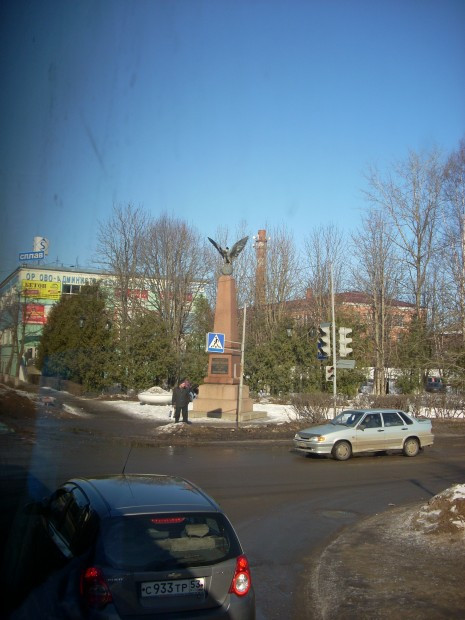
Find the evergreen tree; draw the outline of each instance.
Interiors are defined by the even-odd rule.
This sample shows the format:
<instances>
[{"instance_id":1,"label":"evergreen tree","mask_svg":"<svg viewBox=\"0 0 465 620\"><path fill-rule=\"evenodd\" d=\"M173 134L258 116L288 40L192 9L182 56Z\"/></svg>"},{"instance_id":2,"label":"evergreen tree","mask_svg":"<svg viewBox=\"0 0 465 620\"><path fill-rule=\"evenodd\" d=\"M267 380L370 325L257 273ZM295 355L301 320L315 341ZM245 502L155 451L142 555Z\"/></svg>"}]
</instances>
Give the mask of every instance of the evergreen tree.
<instances>
[{"instance_id":1,"label":"evergreen tree","mask_svg":"<svg viewBox=\"0 0 465 620\"><path fill-rule=\"evenodd\" d=\"M167 326L157 312L149 311L134 317L127 331L127 343L128 357L121 366L125 368L127 374L124 380L125 385L136 390L146 389L153 386L168 387L169 381L175 370L176 364L176 356Z\"/></svg>"},{"instance_id":2,"label":"evergreen tree","mask_svg":"<svg viewBox=\"0 0 465 620\"><path fill-rule=\"evenodd\" d=\"M195 306L188 327L188 331L185 336L185 348L181 355L179 377L176 378L188 377L191 383L200 385L207 374L208 368L208 353L206 353L206 336L213 328L214 319L212 310L206 298L200 295L195 303Z\"/></svg>"},{"instance_id":3,"label":"evergreen tree","mask_svg":"<svg viewBox=\"0 0 465 620\"><path fill-rule=\"evenodd\" d=\"M114 354L110 324L106 317L105 297L98 286L88 286L83 288L79 294L70 296L63 296L59 302L53 306L44 329L38 352L38 365L44 376L54 376L81 384L86 391L100 391L112 381L112 361Z\"/></svg>"}]
</instances>

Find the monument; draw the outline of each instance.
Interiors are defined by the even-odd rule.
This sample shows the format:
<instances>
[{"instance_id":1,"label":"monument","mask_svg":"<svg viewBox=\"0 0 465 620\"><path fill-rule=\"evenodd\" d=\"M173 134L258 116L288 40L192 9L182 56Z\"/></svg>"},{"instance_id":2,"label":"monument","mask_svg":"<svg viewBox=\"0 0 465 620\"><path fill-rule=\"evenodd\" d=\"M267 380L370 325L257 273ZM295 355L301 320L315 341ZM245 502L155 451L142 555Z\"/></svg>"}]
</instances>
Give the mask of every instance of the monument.
<instances>
[{"instance_id":1,"label":"monument","mask_svg":"<svg viewBox=\"0 0 465 620\"><path fill-rule=\"evenodd\" d=\"M232 275L232 262L242 251L249 237L245 237L233 245L231 249L223 248L212 239L208 238L221 255L224 261L217 286L217 293L213 333L225 335L224 352L214 353L209 352L208 371L207 376L199 387L198 397L193 402L193 407L189 417L215 417L232 421L247 421L266 417L266 412L253 411L253 402L249 395L249 388L241 383L241 344L239 340L237 299L235 279Z\"/></svg>"}]
</instances>

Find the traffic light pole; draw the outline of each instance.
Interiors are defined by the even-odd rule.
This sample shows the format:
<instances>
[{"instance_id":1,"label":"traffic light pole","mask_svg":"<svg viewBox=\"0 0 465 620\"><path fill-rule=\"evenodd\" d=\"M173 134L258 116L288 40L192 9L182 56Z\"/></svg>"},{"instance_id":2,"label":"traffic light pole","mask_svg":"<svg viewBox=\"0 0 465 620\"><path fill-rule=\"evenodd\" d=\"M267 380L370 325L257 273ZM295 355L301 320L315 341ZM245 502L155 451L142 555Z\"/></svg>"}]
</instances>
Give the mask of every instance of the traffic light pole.
<instances>
[{"instance_id":1,"label":"traffic light pole","mask_svg":"<svg viewBox=\"0 0 465 620\"><path fill-rule=\"evenodd\" d=\"M333 417L336 417L337 409L337 367L336 334L335 309L334 293L333 278L333 267L331 262L330 269L330 282L331 304L331 312L332 334L333 348L332 346L333 358L333 365L334 369L333 382Z\"/></svg>"}]
</instances>

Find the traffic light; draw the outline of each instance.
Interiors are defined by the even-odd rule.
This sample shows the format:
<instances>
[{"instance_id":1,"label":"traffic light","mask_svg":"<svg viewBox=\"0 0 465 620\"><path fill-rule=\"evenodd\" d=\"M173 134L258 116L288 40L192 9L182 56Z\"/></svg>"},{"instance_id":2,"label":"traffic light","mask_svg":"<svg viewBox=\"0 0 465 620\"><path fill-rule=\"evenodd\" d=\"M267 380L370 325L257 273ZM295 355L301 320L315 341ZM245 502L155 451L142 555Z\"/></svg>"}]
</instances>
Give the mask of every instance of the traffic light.
<instances>
[{"instance_id":1,"label":"traffic light","mask_svg":"<svg viewBox=\"0 0 465 620\"><path fill-rule=\"evenodd\" d=\"M321 323L319 327L318 353L318 358L321 359L329 358L331 354L331 333L330 335L331 327L331 323L330 322L326 323Z\"/></svg>"},{"instance_id":2,"label":"traffic light","mask_svg":"<svg viewBox=\"0 0 465 620\"><path fill-rule=\"evenodd\" d=\"M326 381L332 381L334 378L334 367L332 366L326 366L325 369L325 375Z\"/></svg>"},{"instance_id":3,"label":"traffic light","mask_svg":"<svg viewBox=\"0 0 465 620\"><path fill-rule=\"evenodd\" d=\"M351 353L352 353L353 349L347 345L352 342L352 338L349 338L348 335L353 332L351 328L343 327L339 327L339 353L340 357L345 357Z\"/></svg>"}]
</instances>

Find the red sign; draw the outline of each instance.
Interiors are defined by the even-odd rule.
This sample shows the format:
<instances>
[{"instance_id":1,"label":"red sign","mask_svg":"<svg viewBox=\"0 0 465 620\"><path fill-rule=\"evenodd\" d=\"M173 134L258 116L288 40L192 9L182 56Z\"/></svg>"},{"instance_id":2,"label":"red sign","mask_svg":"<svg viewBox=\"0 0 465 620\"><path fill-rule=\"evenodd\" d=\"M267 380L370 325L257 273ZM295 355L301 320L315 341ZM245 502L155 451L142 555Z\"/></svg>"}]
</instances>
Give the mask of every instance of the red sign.
<instances>
[{"instance_id":1,"label":"red sign","mask_svg":"<svg viewBox=\"0 0 465 620\"><path fill-rule=\"evenodd\" d=\"M159 294L160 298L163 299L167 298L171 300L172 299L174 298L174 293L169 291L168 295L165 291L161 291ZM186 293L185 297L185 301L190 302L193 300L193 294L191 293Z\"/></svg>"},{"instance_id":2,"label":"red sign","mask_svg":"<svg viewBox=\"0 0 465 620\"><path fill-rule=\"evenodd\" d=\"M126 294L128 299L140 299L147 300L148 298L148 291L143 289L127 289L127 290ZM118 297L122 297L122 293L121 289L116 289L114 294Z\"/></svg>"},{"instance_id":3,"label":"red sign","mask_svg":"<svg viewBox=\"0 0 465 620\"><path fill-rule=\"evenodd\" d=\"M45 306L41 304L26 304L23 308L23 322L29 324L46 324Z\"/></svg>"}]
</instances>

